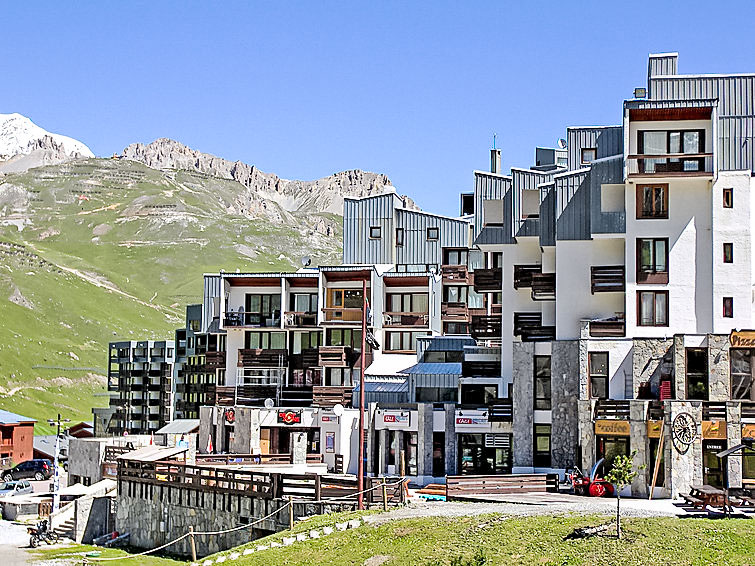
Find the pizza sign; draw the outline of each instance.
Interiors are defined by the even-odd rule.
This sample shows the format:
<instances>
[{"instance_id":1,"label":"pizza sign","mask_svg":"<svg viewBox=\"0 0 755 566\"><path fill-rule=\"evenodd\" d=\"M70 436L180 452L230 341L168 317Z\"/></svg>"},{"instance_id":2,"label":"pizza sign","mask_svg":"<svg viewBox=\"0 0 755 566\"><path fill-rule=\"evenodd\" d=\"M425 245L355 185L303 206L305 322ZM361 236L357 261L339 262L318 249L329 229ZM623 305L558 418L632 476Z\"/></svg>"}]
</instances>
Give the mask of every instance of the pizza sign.
<instances>
[{"instance_id":1,"label":"pizza sign","mask_svg":"<svg viewBox=\"0 0 755 566\"><path fill-rule=\"evenodd\" d=\"M301 411L286 410L284 411L278 411L277 422L288 425L297 424L301 423Z\"/></svg>"}]
</instances>

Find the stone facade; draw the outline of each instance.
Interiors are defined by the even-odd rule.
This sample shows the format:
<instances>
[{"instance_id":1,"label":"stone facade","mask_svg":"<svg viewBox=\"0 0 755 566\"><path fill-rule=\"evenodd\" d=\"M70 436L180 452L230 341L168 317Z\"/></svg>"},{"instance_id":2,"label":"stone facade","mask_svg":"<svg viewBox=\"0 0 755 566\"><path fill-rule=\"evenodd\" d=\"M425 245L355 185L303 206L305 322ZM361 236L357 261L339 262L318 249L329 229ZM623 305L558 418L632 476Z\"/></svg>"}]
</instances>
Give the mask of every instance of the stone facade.
<instances>
[{"instance_id":1,"label":"stone facade","mask_svg":"<svg viewBox=\"0 0 755 566\"><path fill-rule=\"evenodd\" d=\"M533 459L533 413L534 395L533 391L534 373L534 342L514 342L513 347L513 366L514 370L513 389L513 467L531 467Z\"/></svg>"},{"instance_id":2,"label":"stone facade","mask_svg":"<svg viewBox=\"0 0 755 566\"><path fill-rule=\"evenodd\" d=\"M579 426L577 399L580 378L579 365L579 350L577 341L557 341L552 343L551 372L552 421L551 438L551 448L552 468L568 468L574 466L577 461L579 441Z\"/></svg>"},{"instance_id":3,"label":"stone facade","mask_svg":"<svg viewBox=\"0 0 755 566\"><path fill-rule=\"evenodd\" d=\"M638 398L640 384L646 382L650 383L651 392L656 398L659 394L659 385L662 377L670 377L675 373L673 359L674 353L678 350L673 339L634 339L632 351L632 373L633 397ZM679 385L676 385L677 391L679 391Z\"/></svg>"},{"instance_id":4,"label":"stone facade","mask_svg":"<svg viewBox=\"0 0 755 566\"><path fill-rule=\"evenodd\" d=\"M709 401L727 401L730 397L730 378L729 341L727 336L710 334L707 339L708 343L709 396Z\"/></svg>"}]
</instances>

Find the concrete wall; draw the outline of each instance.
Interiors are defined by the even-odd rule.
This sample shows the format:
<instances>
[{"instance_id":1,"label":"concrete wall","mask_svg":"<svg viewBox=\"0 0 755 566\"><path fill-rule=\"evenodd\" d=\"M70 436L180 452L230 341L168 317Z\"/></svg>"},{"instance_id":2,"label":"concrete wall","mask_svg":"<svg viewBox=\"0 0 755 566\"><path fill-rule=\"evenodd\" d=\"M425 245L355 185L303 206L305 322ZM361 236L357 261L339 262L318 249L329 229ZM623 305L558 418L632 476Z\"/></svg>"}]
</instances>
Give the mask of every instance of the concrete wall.
<instances>
[{"instance_id":1,"label":"concrete wall","mask_svg":"<svg viewBox=\"0 0 755 566\"><path fill-rule=\"evenodd\" d=\"M68 475L68 479L69 485L74 483L74 476L78 476L84 478L90 478L90 483L94 484L102 479L102 464L104 457L106 442L102 439L87 439L69 438Z\"/></svg>"}]
</instances>

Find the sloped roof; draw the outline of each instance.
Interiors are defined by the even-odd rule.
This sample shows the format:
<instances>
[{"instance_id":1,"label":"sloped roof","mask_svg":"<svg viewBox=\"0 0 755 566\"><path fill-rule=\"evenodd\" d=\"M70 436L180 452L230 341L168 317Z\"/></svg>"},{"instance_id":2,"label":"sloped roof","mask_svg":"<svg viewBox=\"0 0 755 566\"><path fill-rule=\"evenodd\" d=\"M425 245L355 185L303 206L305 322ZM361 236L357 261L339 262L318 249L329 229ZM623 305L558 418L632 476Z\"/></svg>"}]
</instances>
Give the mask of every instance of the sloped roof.
<instances>
[{"instance_id":1,"label":"sloped roof","mask_svg":"<svg viewBox=\"0 0 755 566\"><path fill-rule=\"evenodd\" d=\"M3 410L0 410L0 424L14 424L29 423L33 423L38 422L34 419Z\"/></svg>"},{"instance_id":2,"label":"sloped roof","mask_svg":"<svg viewBox=\"0 0 755 566\"><path fill-rule=\"evenodd\" d=\"M155 434L186 434L194 432L198 430L200 423L200 419L175 419L167 424L163 427L155 432Z\"/></svg>"},{"instance_id":3,"label":"sloped roof","mask_svg":"<svg viewBox=\"0 0 755 566\"><path fill-rule=\"evenodd\" d=\"M412 375L414 374L437 375L461 375L462 371L462 363L437 363L421 362L405 370L404 373Z\"/></svg>"}]
</instances>

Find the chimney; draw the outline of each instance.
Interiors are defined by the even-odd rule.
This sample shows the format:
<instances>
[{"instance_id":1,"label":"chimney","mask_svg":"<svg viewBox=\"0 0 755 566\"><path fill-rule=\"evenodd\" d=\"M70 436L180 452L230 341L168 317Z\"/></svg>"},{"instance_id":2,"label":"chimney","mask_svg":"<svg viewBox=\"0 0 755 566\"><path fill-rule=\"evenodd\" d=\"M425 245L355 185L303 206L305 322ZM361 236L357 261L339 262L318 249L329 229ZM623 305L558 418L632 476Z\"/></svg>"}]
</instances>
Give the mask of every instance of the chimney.
<instances>
[{"instance_id":1,"label":"chimney","mask_svg":"<svg viewBox=\"0 0 755 566\"><path fill-rule=\"evenodd\" d=\"M491 148L490 153L490 169L491 173L501 173L501 149Z\"/></svg>"}]
</instances>

